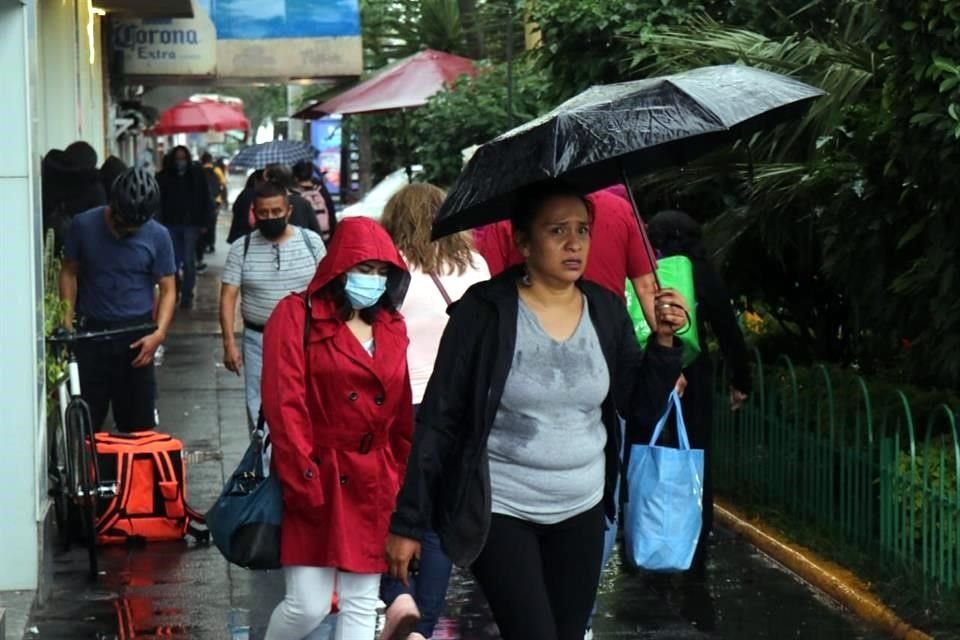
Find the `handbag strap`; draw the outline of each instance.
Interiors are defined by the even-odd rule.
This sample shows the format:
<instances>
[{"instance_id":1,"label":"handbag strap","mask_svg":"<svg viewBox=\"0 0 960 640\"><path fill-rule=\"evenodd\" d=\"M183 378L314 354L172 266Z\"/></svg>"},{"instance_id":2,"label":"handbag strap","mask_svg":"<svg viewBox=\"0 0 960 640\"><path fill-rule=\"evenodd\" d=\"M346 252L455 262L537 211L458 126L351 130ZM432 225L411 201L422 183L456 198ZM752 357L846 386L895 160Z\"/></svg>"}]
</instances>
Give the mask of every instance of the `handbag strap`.
<instances>
[{"instance_id":1,"label":"handbag strap","mask_svg":"<svg viewBox=\"0 0 960 640\"><path fill-rule=\"evenodd\" d=\"M303 294L305 307L305 311L303 337L303 347L305 358L304 364L305 368L305 378L309 378L309 343L311 324L312 306L310 294L306 290ZM262 472L263 464L263 458L267 441L269 437L265 429L266 424L261 403L258 413L257 423L255 433L262 434L257 453L257 472L259 477ZM307 241L305 235L303 240Z\"/></svg>"},{"instance_id":2,"label":"handbag strap","mask_svg":"<svg viewBox=\"0 0 960 640\"><path fill-rule=\"evenodd\" d=\"M667 407L664 413L657 423L648 446L655 446L657 441L661 435L667 421L672 411L676 411L676 423L678 436L679 448L683 450L690 450L690 445L684 419L679 395L675 388L671 393L668 400Z\"/></svg>"},{"instance_id":3,"label":"handbag strap","mask_svg":"<svg viewBox=\"0 0 960 640\"><path fill-rule=\"evenodd\" d=\"M437 274L432 272L430 275L431 278L443 297L448 307L452 304L452 300Z\"/></svg>"}]
</instances>

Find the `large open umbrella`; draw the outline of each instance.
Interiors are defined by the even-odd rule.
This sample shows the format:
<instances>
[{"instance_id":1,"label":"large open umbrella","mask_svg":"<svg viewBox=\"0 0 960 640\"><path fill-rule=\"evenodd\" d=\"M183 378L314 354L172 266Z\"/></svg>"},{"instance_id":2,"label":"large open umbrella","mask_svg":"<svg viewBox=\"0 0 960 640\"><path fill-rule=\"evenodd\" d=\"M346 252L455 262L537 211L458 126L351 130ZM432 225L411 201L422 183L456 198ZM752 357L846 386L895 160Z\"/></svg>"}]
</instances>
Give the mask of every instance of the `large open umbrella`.
<instances>
[{"instance_id":1,"label":"large open umbrella","mask_svg":"<svg viewBox=\"0 0 960 640\"><path fill-rule=\"evenodd\" d=\"M427 49L391 65L348 90L325 102L312 105L297 113L295 117L307 119L317 118L330 114L342 115L383 112L414 108L425 105L429 98L462 75L472 75L477 72L472 60L443 52Z\"/></svg>"},{"instance_id":2,"label":"large open umbrella","mask_svg":"<svg viewBox=\"0 0 960 640\"><path fill-rule=\"evenodd\" d=\"M169 135L179 133L201 133L209 131L216 131L221 132L235 130L249 131L250 127L250 122L244 115L242 108L212 100L195 101L186 100L162 112L155 127L149 131L154 135Z\"/></svg>"},{"instance_id":3,"label":"large open umbrella","mask_svg":"<svg viewBox=\"0 0 960 640\"><path fill-rule=\"evenodd\" d=\"M588 193L626 180L627 176L688 161L719 144L795 117L825 92L791 78L737 64L696 69L680 74L611 85L593 87L541 117L520 126L479 147L440 208L433 227L434 238L504 219L510 214L515 193L521 187L551 178L563 178Z\"/></svg>"},{"instance_id":4,"label":"large open umbrella","mask_svg":"<svg viewBox=\"0 0 960 640\"><path fill-rule=\"evenodd\" d=\"M412 182L412 154L405 111L422 106L433 96L462 75L475 75L476 68L472 60L444 52L427 49L390 65L361 83L325 102L313 105L297 113L294 117L309 119L331 114L351 115L399 111L403 118L401 146L405 149L408 180Z\"/></svg>"},{"instance_id":5,"label":"large open umbrella","mask_svg":"<svg viewBox=\"0 0 960 640\"><path fill-rule=\"evenodd\" d=\"M263 168L270 164L280 164L291 166L301 161L313 161L317 154L317 150L310 144L298 141L277 140L249 146L241 149L231 161L231 166L246 167L257 169Z\"/></svg>"}]
</instances>

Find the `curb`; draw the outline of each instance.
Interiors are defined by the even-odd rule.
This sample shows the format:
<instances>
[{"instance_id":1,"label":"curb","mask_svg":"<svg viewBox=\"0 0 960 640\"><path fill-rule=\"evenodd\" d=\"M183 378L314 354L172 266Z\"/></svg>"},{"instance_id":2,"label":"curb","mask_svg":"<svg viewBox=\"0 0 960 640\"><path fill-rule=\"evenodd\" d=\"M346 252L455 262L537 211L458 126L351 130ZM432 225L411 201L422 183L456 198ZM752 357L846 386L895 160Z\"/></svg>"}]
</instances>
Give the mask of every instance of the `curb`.
<instances>
[{"instance_id":1,"label":"curb","mask_svg":"<svg viewBox=\"0 0 960 640\"><path fill-rule=\"evenodd\" d=\"M887 606L871 593L869 587L859 578L847 570L820 557L804 547L784 541L772 530L759 522L751 523L741 514L721 500L715 500L715 514L720 523L745 538L755 546L805 580L840 603L865 621L890 633L899 640L933 640L932 636L916 629L901 619Z\"/></svg>"}]
</instances>

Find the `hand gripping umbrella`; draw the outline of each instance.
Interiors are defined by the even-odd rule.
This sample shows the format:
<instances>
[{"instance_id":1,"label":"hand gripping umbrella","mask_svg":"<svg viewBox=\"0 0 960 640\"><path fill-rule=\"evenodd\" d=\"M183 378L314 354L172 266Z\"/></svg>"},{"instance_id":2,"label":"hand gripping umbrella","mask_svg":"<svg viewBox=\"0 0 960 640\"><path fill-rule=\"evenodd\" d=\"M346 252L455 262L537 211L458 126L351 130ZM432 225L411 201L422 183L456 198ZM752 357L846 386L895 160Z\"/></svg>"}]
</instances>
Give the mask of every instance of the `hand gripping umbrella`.
<instances>
[{"instance_id":1,"label":"hand gripping umbrella","mask_svg":"<svg viewBox=\"0 0 960 640\"><path fill-rule=\"evenodd\" d=\"M718 145L801 115L813 100L825 94L821 90L788 77L740 65L727 65L701 68L673 75L591 88L565 102L551 112L518 127L479 147L447 196L436 217L433 227L434 238L508 218L518 188L552 178L562 178L587 193L623 182L639 222L640 216L627 180L628 176L689 161ZM646 240L644 244L653 264L653 251Z\"/></svg>"}]
</instances>

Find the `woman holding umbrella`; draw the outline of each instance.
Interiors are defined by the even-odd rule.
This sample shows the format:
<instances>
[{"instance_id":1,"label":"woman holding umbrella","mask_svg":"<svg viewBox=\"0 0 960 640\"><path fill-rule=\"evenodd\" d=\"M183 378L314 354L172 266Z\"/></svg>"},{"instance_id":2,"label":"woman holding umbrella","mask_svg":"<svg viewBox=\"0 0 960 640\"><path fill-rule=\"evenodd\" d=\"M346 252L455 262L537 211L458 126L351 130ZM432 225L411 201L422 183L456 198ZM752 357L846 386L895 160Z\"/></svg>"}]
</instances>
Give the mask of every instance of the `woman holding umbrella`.
<instances>
[{"instance_id":1,"label":"woman holding umbrella","mask_svg":"<svg viewBox=\"0 0 960 640\"><path fill-rule=\"evenodd\" d=\"M619 473L619 413L626 416L653 415L661 409L680 372L680 348L674 345L674 331L685 323L684 300L672 290L662 290L656 297L657 330L644 353L639 350L624 305L616 295L581 278L589 256L592 209L583 195L562 181L544 181L519 191L511 221L525 263L470 289L452 311L420 409L408 469L391 522L386 554L392 575L406 583L411 560L418 557L424 532L435 530L452 561L471 568L486 596L504 640L582 640L599 579L606 516L614 514L613 488Z\"/></svg>"}]
</instances>

